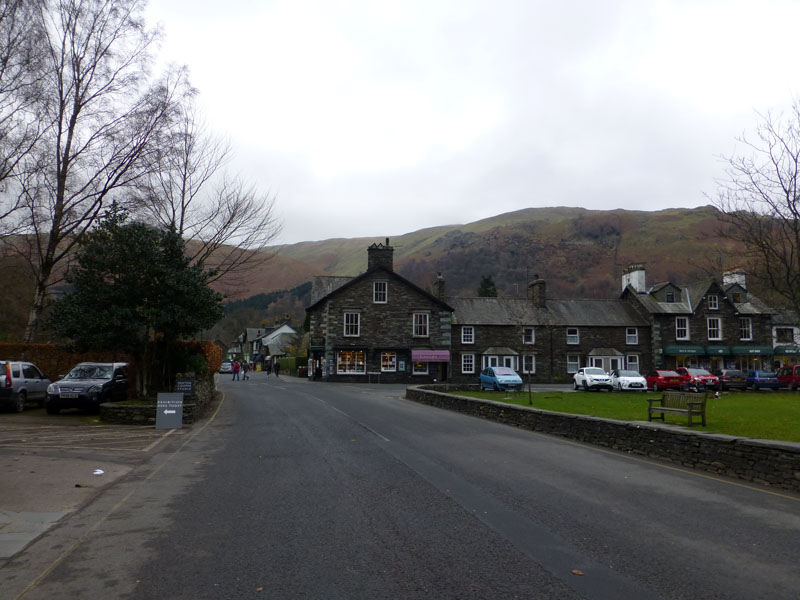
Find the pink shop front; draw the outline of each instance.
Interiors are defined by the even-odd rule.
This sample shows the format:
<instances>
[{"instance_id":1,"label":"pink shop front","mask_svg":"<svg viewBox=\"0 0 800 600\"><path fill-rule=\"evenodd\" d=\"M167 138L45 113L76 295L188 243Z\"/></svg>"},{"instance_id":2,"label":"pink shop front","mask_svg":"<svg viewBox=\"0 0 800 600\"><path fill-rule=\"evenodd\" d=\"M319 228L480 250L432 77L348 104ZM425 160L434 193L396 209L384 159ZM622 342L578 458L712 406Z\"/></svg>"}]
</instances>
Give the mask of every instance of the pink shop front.
<instances>
[{"instance_id":1,"label":"pink shop front","mask_svg":"<svg viewBox=\"0 0 800 600\"><path fill-rule=\"evenodd\" d=\"M451 353L447 350L393 348L370 348L340 347L335 349L325 362L321 378L328 381L336 381L380 383L418 383L447 381Z\"/></svg>"}]
</instances>

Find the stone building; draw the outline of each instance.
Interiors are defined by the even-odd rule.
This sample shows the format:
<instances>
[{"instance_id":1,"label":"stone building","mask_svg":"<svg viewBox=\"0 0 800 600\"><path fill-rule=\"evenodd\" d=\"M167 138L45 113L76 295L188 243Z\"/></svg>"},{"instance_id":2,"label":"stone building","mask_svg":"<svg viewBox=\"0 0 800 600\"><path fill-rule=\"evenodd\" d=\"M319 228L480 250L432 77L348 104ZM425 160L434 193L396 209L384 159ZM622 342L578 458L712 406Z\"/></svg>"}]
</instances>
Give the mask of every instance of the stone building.
<instances>
[{"instance_id":1,"label":"stone building","mask_svg":"<svg viewBox=\"0 0 800 600\"><path fill-rule=\"evenodd\" d=\"M643 264L629 265L623 274L621 298L631 304L639 314L649 322L652 348L652 362L656 368L701 367L713 370L724 368L754 369L771 367L773 358L772 317L775 311L747 290L745 274L737 269L724 273L721 283L714 278L681 287L671 282L660 283L647 288Z\"/></svg>"},{"instance_id":2,"label":"stone building","mask_svg":"<svg viewBox=\"0 0 800 600\"><path fill-rule=\"evenodd\" d=\"M367 272L352 278L316 278L313 284L311 305L306 309L309 317L311 373L316 378L331 381L372 381L414 383L419 382L446 381L449 377L452 308L445 302L395 273L393 269L393 250L387 237L385 244L374 244L368 247Z\"/></svg>"}]
</instances>

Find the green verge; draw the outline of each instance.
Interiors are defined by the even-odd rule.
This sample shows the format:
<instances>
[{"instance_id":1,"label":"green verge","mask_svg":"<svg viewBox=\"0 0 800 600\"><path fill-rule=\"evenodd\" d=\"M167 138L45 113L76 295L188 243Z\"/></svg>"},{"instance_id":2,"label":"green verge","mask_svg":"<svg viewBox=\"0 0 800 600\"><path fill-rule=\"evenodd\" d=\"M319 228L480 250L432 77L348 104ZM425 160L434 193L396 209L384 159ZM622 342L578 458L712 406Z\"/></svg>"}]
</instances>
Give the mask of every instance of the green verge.
<instances>
[{"instance_id":1,"label":"green verge","mask_svg":"<svg viewBox=\"0 0 800 600\"><path fill-rule=\"evenodd\" d=\"M710 398L707 405L707 427L695 426L692 429L713 433L719 433L733 436L794 442L800 442L800 393L764 390L759 392L723 392L719 399ZM624 392L533 392L531 405L528 392L461 392L457 394L552 411L593 416L624 421L647 421L647 398L658 397L658 393ZM666 423L687 427L686 416L666 414Z\"/></svg>"}]
</instances>

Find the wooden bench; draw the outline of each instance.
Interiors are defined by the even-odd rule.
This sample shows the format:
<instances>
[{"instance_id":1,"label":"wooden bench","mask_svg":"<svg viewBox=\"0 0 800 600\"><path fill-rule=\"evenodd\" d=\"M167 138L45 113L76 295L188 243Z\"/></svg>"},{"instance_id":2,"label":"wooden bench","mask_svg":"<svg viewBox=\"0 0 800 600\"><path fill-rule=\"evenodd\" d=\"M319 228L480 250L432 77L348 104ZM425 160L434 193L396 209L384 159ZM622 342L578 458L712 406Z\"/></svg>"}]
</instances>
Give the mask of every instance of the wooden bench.
<instances>
[{"instance_id":1,"label":"wooden bench","mask_svg":"<svg viewBox=\"0 0 800 600\"><path fill-rule=\"evenodd\" d=\"M668 390L663 392L661 398L648 398L648 420L659 419L664 421L664 413L684 414L688 416L688 423L690 427L693 425L693 416L700 416L702 420L702 426L706 426L706 420L705 411L706 407L707 393ZM653 415L660 413L660 417Z\"/></svg>"}]
</instances>

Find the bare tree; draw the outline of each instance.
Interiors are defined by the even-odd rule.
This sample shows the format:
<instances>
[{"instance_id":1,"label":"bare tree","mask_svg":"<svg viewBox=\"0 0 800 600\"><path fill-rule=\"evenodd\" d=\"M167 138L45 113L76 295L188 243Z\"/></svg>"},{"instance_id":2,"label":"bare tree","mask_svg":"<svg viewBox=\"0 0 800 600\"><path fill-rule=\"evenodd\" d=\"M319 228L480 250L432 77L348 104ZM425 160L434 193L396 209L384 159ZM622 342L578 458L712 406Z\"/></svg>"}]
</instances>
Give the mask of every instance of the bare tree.
<instances>
[{"instance_id":1,"label":"bare tree","mask_svg":"<svg viewBox=\"0 0 800 600\"><path fill-rule=\"evenodd\" d=\"M24 341L34 340L50 286L58 281L58 267L71 253L75 245L92 227L110 201L121 198L121 192L141 177L152 160L153 142L160 128L167 125L179 93L186 89L183 71L174 71L154 83L149 72L149 49L159 32L147 29L142 17L144 0L59 0L51 7L41 7L36 17L44 34L44 53L37 109L48 127L24 162L17 180L21 190L18 229L25 234L13 237L15 249L30 262L36 278L35 292Z\"/></svg>"},{"instance_id":2,"label":"bare tree","mask_svg":"<svg viewBox=\"0 0 800 600\"><path fill-rule=\"evenodd\" d=\"M181 115L161 145L156 164L140 186L140 215L151 221L175 230L187 241L187 251L191 260L214 272L211 281L224 282L228 287L237 285L242 275L269 259L272 255L264 249L279 235L281 227L275 216L275 197L258 191L257 187L225 172L225 168L231 156L230 146L223 140L209 133L190 99L182 107Z\"/></svg>"},{"instance_id":3,"label":"bare tree","mask_svg":"<svg viewBox=\"0 0 800 600\"><path fill-rule=\"evenodd\" d=\"M4 225L0 234L9 234L7 217L19 207L19 188L10 181L24 157L30 152L43 129L43 125L36 112L37 85L42 55L40 45L44 35L37 17L44 0L4 0L0 5L0 217Z\"/></svg>"},{"instance_id":4,"label":"bare tree","mask_svg":"<svg viewBox=\"0 0 800 600\"><path fill-rule=\"evenodd\" d=\"M800 198L798 184L800 173L800 105L796 100L789 113L776 116L770 113L759 115L759 122L752 137L744 135L737 140L744 146L745 152L725 158L727 178L718 183L717 197L713 202L721 212L725 229L723 234L743 244L746 252L740 258L749 275L766 289L773 291L800 314Z\"/></svg>"}]
</instances>

